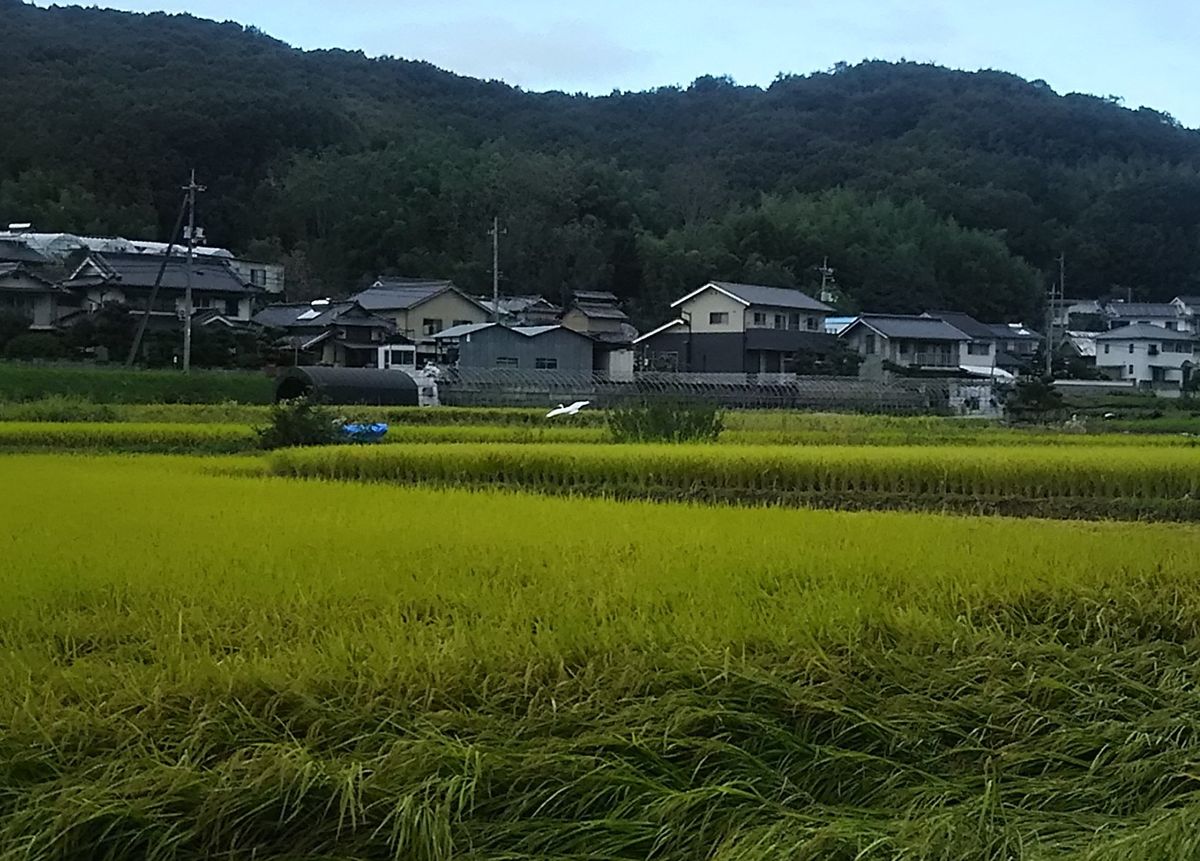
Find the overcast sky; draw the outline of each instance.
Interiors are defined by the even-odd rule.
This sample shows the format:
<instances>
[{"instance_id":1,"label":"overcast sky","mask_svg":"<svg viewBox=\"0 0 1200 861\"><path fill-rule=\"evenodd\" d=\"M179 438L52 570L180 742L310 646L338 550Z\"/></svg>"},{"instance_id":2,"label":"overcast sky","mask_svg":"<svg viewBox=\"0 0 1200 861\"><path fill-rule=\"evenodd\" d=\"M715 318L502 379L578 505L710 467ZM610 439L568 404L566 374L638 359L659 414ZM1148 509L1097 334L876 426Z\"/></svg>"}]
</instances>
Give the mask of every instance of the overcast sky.
<instances>
[{"instance_id":1,"label":"overcast sky","mask_svg":"<svg viewBox=\"0 0 1200 861\"><path fill-rule=\"evenodd\" d=\"M304 48L340 47L431 62L464 75L499 79L533 90L555 89L600 93L688 83L702 74L729 75L740 83L767 85L780 72L805 73L867 58L931 61L963 69L995 68L1046 81L1060 93L1075 91L1123 97L1129 107L1148 106L1171 113L1190 127L1200 127L1200 6L1195 0L1003 0L742 0L612 0L588 3L544 0L255 0L113 0L96 4L135 11L186 11L202 17L252 24L286 42Z\"/></svg>"}]
</instances>

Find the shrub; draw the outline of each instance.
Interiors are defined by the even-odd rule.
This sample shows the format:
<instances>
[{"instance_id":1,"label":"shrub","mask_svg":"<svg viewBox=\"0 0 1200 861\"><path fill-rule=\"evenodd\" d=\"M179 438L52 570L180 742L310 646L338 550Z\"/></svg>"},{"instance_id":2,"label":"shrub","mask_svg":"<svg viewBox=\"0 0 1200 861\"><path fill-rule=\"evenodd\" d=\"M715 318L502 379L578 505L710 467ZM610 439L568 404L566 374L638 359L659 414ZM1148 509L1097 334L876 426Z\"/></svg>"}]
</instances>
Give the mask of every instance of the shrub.
<instances>
[{"instance_id":1,"label":"shrub","mask_svg":"<svg viewBox=\"0 0 1200 861\"><path fill-rule=\"evenodd\" d=\"M268 426L256 429L260 446L265 449L271 449L288 447L329 445L339 440L338 423L333 413L328 408L314 403L305 398L280 401L271 408Z\"/></svg>"},{"instance_id":2,"label":"shrub","mask_svg":"<svg viewBox=\"0 0 1200 861\"><path fill-rule=\"evenodd\" d=\"M31 321L26 316L8 311L2 311L0 315L0 348L4 347L11 340L27 332Z\"/></svg>"},{"instance_id":3,"label":"shrub","mask_svg":"<svg viewBox=\"0 0 1200 861\"><path fill-rule=\"evenodd\" d=\"M723 414L714 403L655 400L617 408L608 413L608 426L614 442L715 442L725 427Z\"/></svg>"},{"instance_id":4,"label":"shrub","mask_svg":"<svg viewBox=\"0 0 1200 861\"><path fill-rule=\"evenodd\" d=\"M5 347L5 356L10 359L56 359L63 358L66 354L66 349L60 339L54 335L42 332L29 332L12 337Z\"/></svg>"}]
</instances>

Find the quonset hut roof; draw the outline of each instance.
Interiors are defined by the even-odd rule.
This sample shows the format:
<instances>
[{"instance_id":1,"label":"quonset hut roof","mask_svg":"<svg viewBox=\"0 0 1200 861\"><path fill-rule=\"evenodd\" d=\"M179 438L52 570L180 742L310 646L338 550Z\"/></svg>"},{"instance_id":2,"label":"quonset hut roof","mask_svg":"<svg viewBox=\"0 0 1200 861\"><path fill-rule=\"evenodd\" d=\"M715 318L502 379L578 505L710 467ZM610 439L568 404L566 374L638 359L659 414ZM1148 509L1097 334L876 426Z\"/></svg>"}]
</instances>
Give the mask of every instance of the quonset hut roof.
<instances>
[{"instance_id":1,"label":"quonset hut roof","mask_svg":"<svg viewBox=\"0 0 1200 861\"><path fill-rule=\"evenodd\" d=\"M398 370L310 366L289 368L278 379L275 395L276 401L305 397L328 404L345 405L419 406L418 384L407 374Z\"/></svg>"}]
</instances>

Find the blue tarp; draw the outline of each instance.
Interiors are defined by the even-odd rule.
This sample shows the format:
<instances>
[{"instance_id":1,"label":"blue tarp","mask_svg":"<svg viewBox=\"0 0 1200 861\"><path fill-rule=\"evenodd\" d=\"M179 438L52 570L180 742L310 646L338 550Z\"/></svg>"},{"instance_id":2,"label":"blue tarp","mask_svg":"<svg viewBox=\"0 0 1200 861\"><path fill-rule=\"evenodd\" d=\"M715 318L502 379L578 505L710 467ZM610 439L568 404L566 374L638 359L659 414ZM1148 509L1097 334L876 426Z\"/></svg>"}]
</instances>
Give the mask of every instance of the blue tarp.
<instances>
[{"instance_id":1,"label":"blue tarp","mask_svg":"<svg viewBox=\"0 0 1200 861\"><path fill-rule=\"evenodd\" d=\"M347 423L342 426L342 431L350 442L377 442L385 436L389 428L387 423Z\"/></svg>"}]
</instances>

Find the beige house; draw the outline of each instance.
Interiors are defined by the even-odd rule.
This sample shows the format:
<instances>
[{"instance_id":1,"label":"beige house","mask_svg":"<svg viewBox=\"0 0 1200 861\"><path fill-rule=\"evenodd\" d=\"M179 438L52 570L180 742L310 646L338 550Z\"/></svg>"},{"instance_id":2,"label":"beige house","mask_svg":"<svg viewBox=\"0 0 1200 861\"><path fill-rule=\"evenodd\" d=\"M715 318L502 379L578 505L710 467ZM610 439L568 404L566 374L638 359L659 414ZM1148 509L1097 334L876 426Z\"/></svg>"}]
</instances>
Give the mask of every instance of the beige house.
<instances>
[{"instance_id":1,"label":"beige house","mask_svg":"<svg viewBox=\"0 0 1200 861\"><path fill-rule=\"evenodd\" d=\"M448 281L388 277L379 279L369 288L349 299L374 315L388 319L395 324L396 334L416 344L418 362L435 361L437 357L437 346L433 336L450 327L490 322L489 310Z\"/></svg>"}]
</instances>

